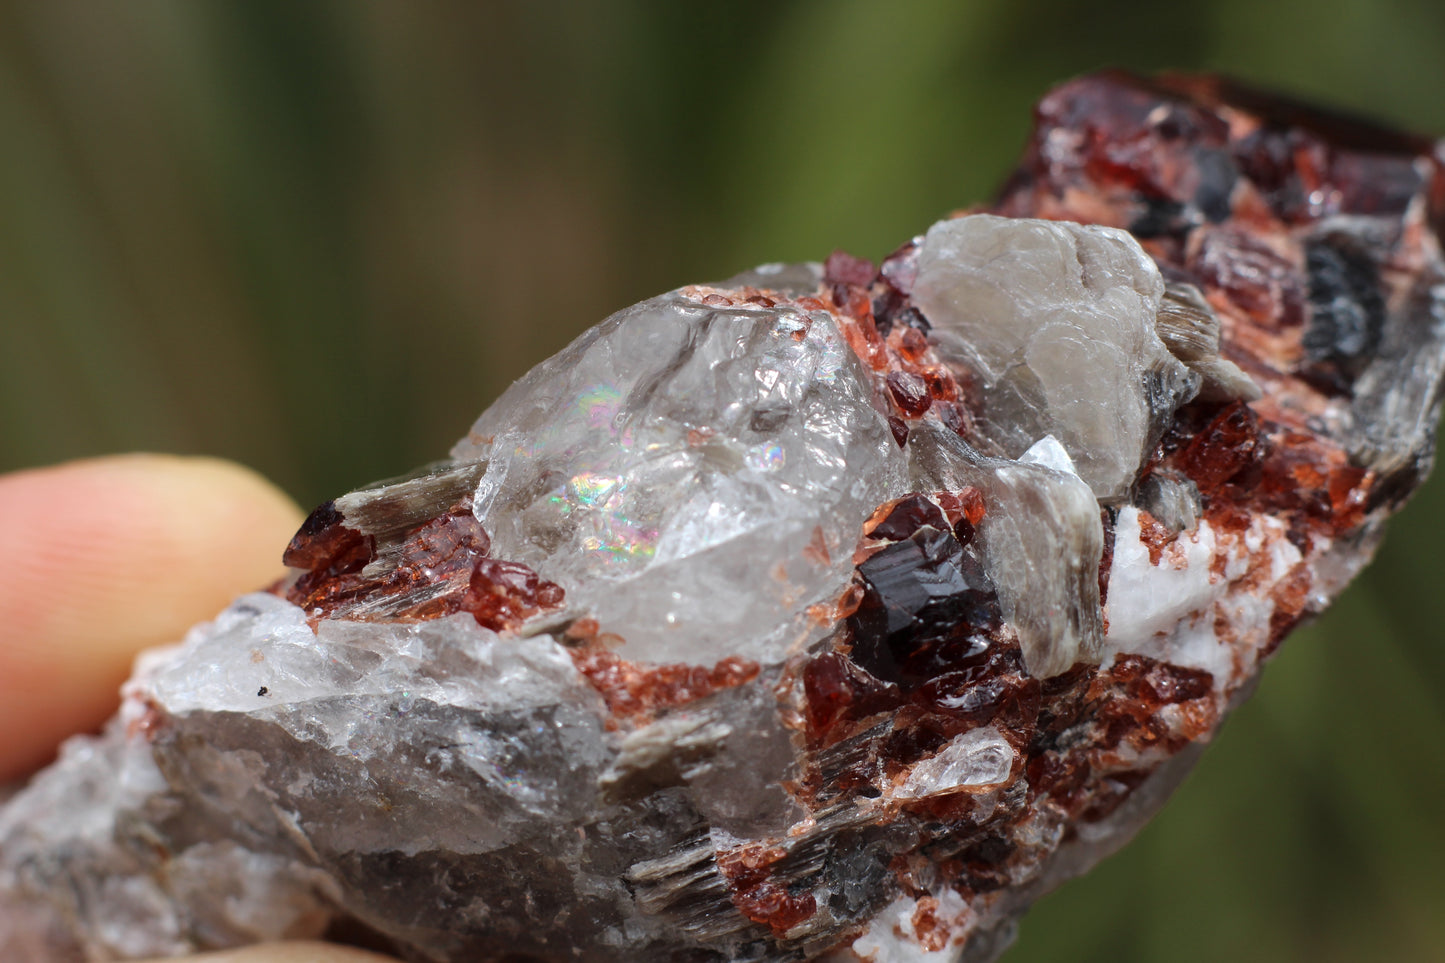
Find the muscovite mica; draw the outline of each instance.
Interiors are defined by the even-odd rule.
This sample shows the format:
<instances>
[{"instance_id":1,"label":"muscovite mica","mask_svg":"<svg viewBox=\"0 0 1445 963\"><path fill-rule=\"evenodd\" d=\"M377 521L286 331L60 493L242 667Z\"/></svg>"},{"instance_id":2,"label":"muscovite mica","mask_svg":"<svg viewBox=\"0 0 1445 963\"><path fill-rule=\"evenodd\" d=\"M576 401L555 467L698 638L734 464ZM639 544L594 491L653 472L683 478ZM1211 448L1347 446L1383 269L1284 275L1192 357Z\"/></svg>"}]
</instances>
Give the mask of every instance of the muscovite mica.
<instances>
[{"instance_id":1,"label":"muscovite mica","mask_svg":"<svg viewBox=\"0 0 1445 963\"><path fill-rule=\"evenodd\" d=\"M1030 900L1124 842L1163 801L1289 629L1325 606L1371 555L1386 516L1420 483L1431 462L1445 356L1444 175L1438 146L1200 79L1101 75L1068 83L1043 99L1025 159L993 208L938 222L878 265L837 253L822 265L768 266L721 284L686 287L619 312L514 384L444 461L409 477L350 493L316 510L285 553L295 574L270 592L247 596L173 648L144 655L106 734L77 740L0 813L0 957L37 963L166 955L290 936L325 936L385 948L408 960L987 960L998 953Z\"/></svg>"}]
</instances>

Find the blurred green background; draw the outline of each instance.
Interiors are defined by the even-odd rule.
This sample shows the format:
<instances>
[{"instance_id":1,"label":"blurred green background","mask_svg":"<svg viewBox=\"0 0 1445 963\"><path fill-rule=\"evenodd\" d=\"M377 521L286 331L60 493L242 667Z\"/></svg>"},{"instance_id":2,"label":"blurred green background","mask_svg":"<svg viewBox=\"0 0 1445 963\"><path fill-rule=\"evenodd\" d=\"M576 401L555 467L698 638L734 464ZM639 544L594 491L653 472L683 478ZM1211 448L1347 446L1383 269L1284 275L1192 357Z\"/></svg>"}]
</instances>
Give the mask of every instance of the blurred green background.
<instances>
[{"instance_id":1,"label":"blurred green background","mask_svg":"<svg viewBox=\"0 0 1445 963\"><path fill-rule=\"evenodd\" d=\"M0 470L129 448L218 454L258 466L305 504L439 456L511 379L616 308L685 282L720 278L761 261L820 258L837 246L875 259L946 211L987 197L1018 154L1032 102L1053 83L1095 67L1215 69L1433 133L1445 132L1445 7L1436 0L1216 0L1179 5L1070 0L1039 2L547 2L521 3L34 0L0 7ZM1396 522L1379 561L1320 624L1294 637L1170 807L1123 853L1037 906L1008 961L1336 961L1445 959L1445 605L1435 553L1445 529L1445 483L1437 478Z\"/></svg>"}]
</instances>

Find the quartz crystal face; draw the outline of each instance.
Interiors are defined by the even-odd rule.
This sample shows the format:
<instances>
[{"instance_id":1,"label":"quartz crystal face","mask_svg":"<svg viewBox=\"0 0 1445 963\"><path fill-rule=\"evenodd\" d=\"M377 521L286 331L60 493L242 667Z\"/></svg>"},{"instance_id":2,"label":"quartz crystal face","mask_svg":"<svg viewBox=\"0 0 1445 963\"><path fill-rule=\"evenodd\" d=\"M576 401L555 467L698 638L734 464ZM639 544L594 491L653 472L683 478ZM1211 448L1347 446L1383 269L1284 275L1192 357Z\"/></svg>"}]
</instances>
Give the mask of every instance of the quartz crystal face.
<instances>
[{"instance_id":1,"label":"quartz crystal face","mask_svg":"<svg viewBox=\"0 0 1445 963\"><path fill-rule=\"evenodd\" d=\"M863 519L877 506L906 490L906 459L875 406L871 384L833 316L819 304L708 303L715 295L665 294L618 313L518 381L480 418L452 458L487 463L471 509L491 537L493 554L525 563L568 588L568 611L626 635L628 659L713 664L726 655L769 660L815 631L805 607L836 593L851 571L850 553Z\"/></svg>"},{"instance_id":2,"label":"quartz crystal face","mask_svg":"<svg viewBox=\"0 0 1445 963\"><path fill-rule=\"evenodd\" d=\"M105 734L76 740L0 812L0 958L21 963L139 959L297 936L361 943L412 961L987 961L1002 952L1028 903L1125 842L1165 799L1294 624L1322 610L1373 552L1385 519L1429 472L1445 362L1442 152L1433 143L1275 102L1209 78L1138 79L1112 74L1074 80L1045 97L1025 160L993 206L939 221L877 265L838 252L821 265L767 266L718 284L686 287L620 311L514 384L442 462L318 507L284 553L292 575L142 659Z\"/></svg>"}]
</instances>

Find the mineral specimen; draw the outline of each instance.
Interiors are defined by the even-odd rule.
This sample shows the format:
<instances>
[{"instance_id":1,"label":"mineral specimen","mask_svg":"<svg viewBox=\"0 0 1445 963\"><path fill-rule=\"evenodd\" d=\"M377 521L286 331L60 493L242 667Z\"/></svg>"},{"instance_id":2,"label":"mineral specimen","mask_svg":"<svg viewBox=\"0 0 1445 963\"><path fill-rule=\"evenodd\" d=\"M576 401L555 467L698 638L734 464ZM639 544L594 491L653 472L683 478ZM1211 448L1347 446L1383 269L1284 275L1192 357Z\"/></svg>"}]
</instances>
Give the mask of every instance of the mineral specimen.
<instances>
[{"instance_id":1,"label":"mineral specimen","mask_svg":"<svg viewBox=\"0 0 1445 963\"><path fill-rule=\"evenodd\" d=\"M268 592L247 596L174 648L145 654L105 735L77 740L0 813L0 957L36 963L164 955L290 936L323 936L385 948L408 960L990 960L1032 898L1121 845L1162 802L1291 627L1322 609L1369 557L1386 518L1430 467L1445 361L1445 150L1197 77L1140 80L1110 73L1069 83L1045 97L1024 162L993 208L939 222L878 265L837 253L823 265L769 266L720 284L683 288L617 313L511 387L442 463L317 508L285 553L294 575Z\"/></svg>"}]
</instances>

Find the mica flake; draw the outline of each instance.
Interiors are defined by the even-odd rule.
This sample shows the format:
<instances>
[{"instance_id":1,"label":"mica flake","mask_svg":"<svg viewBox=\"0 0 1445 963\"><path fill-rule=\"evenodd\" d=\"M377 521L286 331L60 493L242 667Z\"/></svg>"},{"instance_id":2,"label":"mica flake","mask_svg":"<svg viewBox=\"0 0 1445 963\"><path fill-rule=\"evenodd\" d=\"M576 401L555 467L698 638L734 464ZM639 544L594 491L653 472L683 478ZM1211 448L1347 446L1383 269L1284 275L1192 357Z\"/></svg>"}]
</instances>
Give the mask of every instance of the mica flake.
<instances>
[{"instance_id":1,"label":"mica flake","mask_svg":"<svg viewBox=\"0 0 1445 963\"><path fill-rule=\"evenodd\" d=\"M1313 112L1207 77L1136 78L1109 72L1066 83L1041 100L1025 159L993 205L942 220L877 264L837 251L822 264L767 265L717 284L688 286L620 311L512 385L442 462L321 505L284 551L292 575L269 591L245 596L174 646L144 653L104 734L77 738L0 811L0 959L61 963L164 957L284 938L323 938L369 946L418 963L507 960L981 963L1002 954L1029 902L1121 846L1159 808L1292 627L1322 610L1368 560L1391 514L1430 471L1445 370L1445 152L1432 142Z\"/></svg>"}]
</instances>

